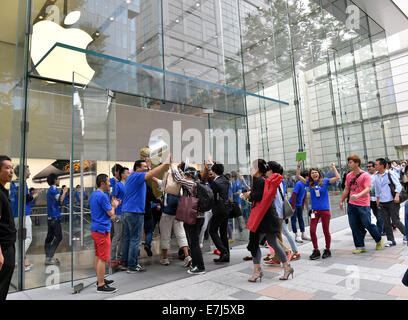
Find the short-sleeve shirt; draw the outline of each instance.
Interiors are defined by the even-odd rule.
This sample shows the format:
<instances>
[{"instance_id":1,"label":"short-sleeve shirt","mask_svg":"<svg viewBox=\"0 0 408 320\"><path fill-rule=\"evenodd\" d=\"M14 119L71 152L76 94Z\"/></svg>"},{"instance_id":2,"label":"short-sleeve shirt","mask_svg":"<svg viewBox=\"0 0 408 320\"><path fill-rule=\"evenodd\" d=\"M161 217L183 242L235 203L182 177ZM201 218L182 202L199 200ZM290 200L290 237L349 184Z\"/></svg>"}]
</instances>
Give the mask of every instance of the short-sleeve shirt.
<instances>
[{"instance_id":1,"label":"short-sleeve shirt","mask_svg":"<svg viewBox=\"0 0 408 320\"><path fill-rule=\"evenodd\" d=\"M232 184L233 201L239 204L241 204L241 199L239 195L234 195L234 193L238 192L240 189L242 193L242 189L243 187L242 180L235 180Z\"/></svg>"},{"instance_id":2,"label":"short-sleeve shirt","mask_svg":"<svg viewBox=\"0 0 408 320\"><path fill-rule=\"evenodd\" d=\"M311 198L311 202L312 210L330 210L330 206L329 197L328 187L330 184L330 179L326 178L327 179L323 179L323 183L321 187L316 181L314 184L314 188L311 187L310 182L308 179L307 182L306 186L309 187L310 194ZM317 197L316 192L316 190L319 190L320 196L321 197Z\"/></svg>"},{"instance_id":3,"label":"short-sleeve shirt","mask_svg":"<svg viewBox=\"0 0 408 320\"><path fill-rule=\"evenodd\" d=\"M146 187L145 178L146 172L133 172L127 179L125 184L123 201L122 212L145 213L146 193Z\"/></svg>"},{"instance_id":4,"label":"short-sleeve shirt","mask_svg":"<svg viewBox=\"0 0 408 320\"><path fill-rule=\"evenodd\" d=\"M50 186L50 187L47 191L47 213L49 218L53 218L61 216L59 204L59 198L60 194L56 186Z\"/></svg>"},{"instance_id":5,"label":"short-sleeve shirt","mask_svg":"<svg viewBox=\"0 0 408 320\"><path fill-rule=\"evenodd\" d=\"M15 181L10 184L10 199L13 216L14 218L18 217L18 201L19 185L19 181ZM26 206L25 215L29 216L31 213L32 201L28 202L26 202ZM28 188L26 184L26 196L30 195L29 194Z\"/></svg>"},{"instance_id":6,"label":"short-sleeve shirt","mask_svg":"<svg viewBox=\"0 0 408 320\"><path fill-rule=\"evenodd\" d=\"M106 213L112 209L108 196L100 190L97 190L92 193L89 201L91 213L91 225L90 230L101 233L110 232L111 228L111 217Z\"/></svg>"},{"instance_id":7,"label":"short-sleeve shirt","mask_svg":"<svg viewBox=\"0 0 408 320\"><path fill-rule=\"evenodd\" d=\"M370 187L370 189L372 184L371 177L368 173L362 170L359 172L363 172L358 178L352 186L350 186L351 181L353 181L357 175L353 172L351 172L347 175L346 179L346 183L345 185L350 188L349 201L349 203L358 206L370 206L370 194L368 193L365 195L353 201L350 197L361 192L365 189L365 188Z\"/></svg>"},{"instance_id":8,"label":"short-sleeve shirt","mask_svg":"<svg viewBox=\"0 0 408 320\"><path fill-rule=\"evenodd\" d=\"M302 207L303 205L303 200L305 196L306 192L306 188L303 182L302 181L298 181L295 185L292 195L293 197L293 193L296 193L296 201L295 206L298 207Z\"/></svg>"},{"instance_id":9,"label":"short-sleeve shirt","mask_svg":"<svg viewBox=\"0 0 408 320\"><path fill-rule=\"evenodd\" d=\"M112 194L114 196L118 199L123 201L124 195L124 184L121 182L119 181L117 182ZM122 208L123 204L122 203L117 207L116 211L116 215L121 215L122 213Z\"/></svg>"}]
</instances>

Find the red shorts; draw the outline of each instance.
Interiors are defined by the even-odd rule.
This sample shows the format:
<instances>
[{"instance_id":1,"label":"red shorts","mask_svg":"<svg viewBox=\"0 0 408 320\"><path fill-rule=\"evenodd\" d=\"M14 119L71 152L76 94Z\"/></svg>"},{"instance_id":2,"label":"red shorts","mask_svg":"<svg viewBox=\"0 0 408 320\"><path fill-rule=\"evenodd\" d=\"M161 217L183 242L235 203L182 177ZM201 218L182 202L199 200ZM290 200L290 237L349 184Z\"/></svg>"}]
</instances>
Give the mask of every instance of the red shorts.
<instances>
[{"instance_id":1,"label":"red shorts","mask_svg":"<svg viewBox=\"0 0 408 320\"><path fill-rule=\"evenodd\" d=\"M110 255L111 243L110 234L109 232L101 233L93 231L91 231L91 234L94 241L95 249L95 256L104 261L109 261L110 259Z\"/></svg>"}]
</instances>

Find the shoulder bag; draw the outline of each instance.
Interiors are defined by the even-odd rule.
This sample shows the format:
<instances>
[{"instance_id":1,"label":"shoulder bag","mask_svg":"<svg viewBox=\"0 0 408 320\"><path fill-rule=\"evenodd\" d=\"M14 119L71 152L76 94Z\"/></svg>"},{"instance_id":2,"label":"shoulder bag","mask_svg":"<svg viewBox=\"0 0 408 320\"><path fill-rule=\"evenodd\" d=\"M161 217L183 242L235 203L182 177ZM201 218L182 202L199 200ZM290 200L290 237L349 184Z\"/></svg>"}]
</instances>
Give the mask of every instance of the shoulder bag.
<instances>
[{"instance_id":1,"label":"shoulder bag","mask_svg":"<svg viewBox=\"0 0 408 320\"><path fill-rule=\"evenodd\" d=\"M404 187L402 187L402 189L400 193L399 194L399 203L401 203L407 200L408 199L408 195L406 191L405 192ZM392 196L395 198L395 193L396 195L395 188L396 188L392 180L390 172L388 170L388 177L390 182L389 187L390 187Z\"/></svg>"},{"instance_id":2,"label":"shoulder bag","mask_svg":"<svg viewBox=\"0 0 408 320\"><path fill-rule=\"evenodd\" d=\"M288 219L292 217L294 213L294 211L292 208L292 207L288 201L288 200L285 199L281 190L280 186L278 186L278 189L283 201L283 218L284 220Z\"/></svg>"},{"instance_id":3,"label":"shoulder bag","mask_svg":"<svg viewBox=\"0 0 408 320\"><path fill-rule=\"evenodd\" d=\"M187 224L191 225L195 225L197 217L198 213L198 204L199 200L198 198L191 195L184 194L179 198L176 214L176 220L182 221ZM195 194L195 191L196 187L194 187L193 190L193 194Z\"/></svg>"}]
</instances>

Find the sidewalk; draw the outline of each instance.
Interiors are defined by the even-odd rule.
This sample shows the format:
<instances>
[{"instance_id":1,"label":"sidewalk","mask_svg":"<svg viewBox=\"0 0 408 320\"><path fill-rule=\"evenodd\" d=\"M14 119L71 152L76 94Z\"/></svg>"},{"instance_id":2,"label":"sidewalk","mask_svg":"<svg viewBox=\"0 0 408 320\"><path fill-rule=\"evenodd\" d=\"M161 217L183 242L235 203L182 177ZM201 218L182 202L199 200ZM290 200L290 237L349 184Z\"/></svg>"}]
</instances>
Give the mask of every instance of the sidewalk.
<instances>
[{"instance_id":1,"label":"sidewalk","mask_svg":"<svg viewBox=\"0 0 408 320\"><path fill-rule=\"evenodd\" d=\"M71 284L61 284L59 290L44 288L35 289L8 295L8 300L39 299L99 300L103 299L134 300L181 300L185 299L194 300L360 300L408 300L408 289L402 285L401 280L408 266L408 245L403 244L402 235L398 230L394 232L398 246L375 251L375 242L368 233L365 237L367 252L357 255L352 253L354 247L351 233L346 215L331 220L332 244L332 257L324 260L320 259L313 261L307 259L313 249L311 241L298 246L302 259L291 263L295 271L293 280L282 281L278 279L283 273L282 267L263 266L264 275L262 282L252 283L247 281L253 270L252 261L243 261L242 258L248 254L245 244L231 249L231 263L223 266L217 266L211 261L215 256L207 251L204 256L207 274L195 276L188 275L182 266L182 261L176 261L168 267L161 266L156 260L147 266L147 272L138 274L116 273L109 277L114 280L119 292L112 295L102 295L95 292L95 278L88 279L83 283L91 285L78 294L72 294ZM324 237L319 223L318 232L320 250L324 248ZM262 249L264 256L268 253L268 249ZM400 213L403 218L403 208Z\"/></svg>"}]
</instances>

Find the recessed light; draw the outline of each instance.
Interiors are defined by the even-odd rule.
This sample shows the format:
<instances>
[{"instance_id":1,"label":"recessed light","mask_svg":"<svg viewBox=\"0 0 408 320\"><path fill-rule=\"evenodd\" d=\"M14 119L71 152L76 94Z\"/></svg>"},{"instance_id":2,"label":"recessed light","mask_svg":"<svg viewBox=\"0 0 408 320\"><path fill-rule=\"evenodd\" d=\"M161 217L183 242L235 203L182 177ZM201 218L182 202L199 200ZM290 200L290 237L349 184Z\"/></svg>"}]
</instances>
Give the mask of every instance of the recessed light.
<instances>
[{"instance_id":1,"label":"recessed light","mask_svg":"<svg viewBox=\"0 0 408 320\"><path fill-rule=\"evenodd\" d=\"M178 23L181 21L178 19L175 20L177 24Z\"/></svg>"},{"instance_id":2,"label":"recessed light","mask_svg":"<svg viewBox=\"0 0 408 320\"><path fill-rule=\"evenodd\" d=\"M126 0L126 3L129 4L131 3L131 0Z\"/></svg>"},{"instance_id":3,"label":"recessed light","mask_svg":"<svg viewBox=\"0 0 408 320\"><path fill-rule=\"evenodd\" d=\"M141 49L145 49L144 45L143 47L142 45Z\"/></svg>"},{"instance_id":4,"label":"recessed light","mask_svg":"<svg viewBox=\"0 0 408 320\"><path fill-rule=\"evenodd\" d=\"M200 47L196 47L196 50L200 50L201 48Z\"/></svg>"},{"instance_id":5,"label":"recessed light","mask_svg":"<svg viewBox=\"0 0 408 320\"><path fill-rule=\"evenodd\" d=\"M200 3L197 2L196 5L198 8L200 5Z\"/></svg>"},{"instance_id":6,"label":"recessed light","mask_svg":"<svg viewBox=\"0 0 408 320\"><path fill-rule=\"evenodd\" d=\"M110 21L114 21L114 17L110 17L109 19Z\"/></svg>"},{"instance_id":7,"label":"recessed light","mask_svg":"<svg viewBox=\"0 0 408 320\"><path fill-rule=\"evenodd\" d=\"M98 36L101 34L98 32L96 32L95 35Z\"/></svg>"},{"instance_id":8,"label":"recessed light","mask_svg":"<svg viewBox=\"0 0 408 320\"><path fill-rule=\"evenodd\" d=\"M37 17L41 20L43 19L43 16L41 16Z\"/></svg>"},{"instance_id":9,"label":"recessed light","mask_svg":"<svg viewBox=\"0 0 408 320\"><path fill-rule=\"evenodd\" d=\"M184 60L183 56L182 58L181 56L180 60Z\"/></svg>"}]
</instances>

